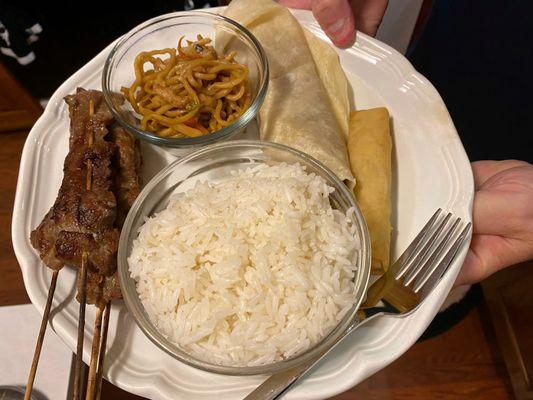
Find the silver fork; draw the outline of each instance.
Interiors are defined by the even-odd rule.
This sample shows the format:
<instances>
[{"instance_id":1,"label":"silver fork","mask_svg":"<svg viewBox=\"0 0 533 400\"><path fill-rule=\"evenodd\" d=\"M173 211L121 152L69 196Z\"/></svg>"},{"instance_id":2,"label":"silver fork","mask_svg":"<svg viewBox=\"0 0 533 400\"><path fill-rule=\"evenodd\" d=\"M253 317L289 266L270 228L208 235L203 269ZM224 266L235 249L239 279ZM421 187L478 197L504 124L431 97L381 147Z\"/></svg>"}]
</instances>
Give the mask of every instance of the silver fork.
<instances>
[{"instance_id":1,"label":"silver fork","mask_svg":"<svg viewBox=\"0 0 533 400\"><path fill-rule=\"evenodd\" d=\"M270 400L277 399L288 391L294 383L314 366L341 341L352 332L366 322L383 315L395 315L407 313L418 307L437 285L457 255L467 237L472 223L463 224L460 218L454 218L451 212L442 217L442 210L438 209L396 262L388 269L387 273L377 280L367 291L367 298L356 318L343 335L327 349L309 361L285 371L271 376L247 396L243 400ZM382 299L384 304L376 306Z\"/></svg>"}]
</instances>

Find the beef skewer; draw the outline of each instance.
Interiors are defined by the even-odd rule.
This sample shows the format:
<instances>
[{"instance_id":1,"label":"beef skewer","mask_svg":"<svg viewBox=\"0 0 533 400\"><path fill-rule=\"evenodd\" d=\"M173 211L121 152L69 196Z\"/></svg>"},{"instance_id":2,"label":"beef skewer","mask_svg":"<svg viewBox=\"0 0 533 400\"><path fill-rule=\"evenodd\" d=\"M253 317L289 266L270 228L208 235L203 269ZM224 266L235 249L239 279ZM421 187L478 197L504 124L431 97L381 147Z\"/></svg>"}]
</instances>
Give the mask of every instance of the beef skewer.
<instances>
[{"instance_id":1,"label":"beef skewer","mask_svg":"<svg viewBox=\"0 0 533 400\"><path fill-rule=\"evenodd\" d=\"M116 146L117 151L113 166L116 173L114 176L114 191L117 202L117 215L116 224L119 229L121 229L128 212L140 191L140 185L138 174L141 163L139 144L134 138L120 127L114 127L111 132L111 140ZM90 367L88 377L86 400L100 400L103 373L103 369L111 304L111 297L104 292L103 297L107 302L98 306L94 332ZM103 310L104 313L102 325L99 318ZM114 275L115 281L116 284L116 275Z\"/></svg>"},{"instance_id":2,"label":"beef skewer","mask_svg":"<svg viewBox=\"0 0 533 400\"><path fill-rule=\"evenodd\" d=\"M85 288L88 274L93 271L105 273L116 268L116 251L99 248L97 239L113 236L113 226L116 215L116 201L111 189L110 168L113 146L103 139L108 132L106 126L113 118L103 102L101 92L78 90L78 94L65 97L71 120L71 129L69 141L69 152L64 163L64 176L56 201L39 226L31 234L32 245L38 250L45 265L57 272L66 264L81 268L78 277L78 299L80 303L80 320L78 342L77 384L74 391L79 390L81 368L81 357L83 346L84 308L86 295ZM39 357L42 338L39 334L35 359ZM49 315L49 309L45 309L43 319L45 328ZM36 364L30 371L30 380L34 380ZM29 384L26 393L28 399L33 385ZM49 291L50 303L53 296L52 284Z\"/></svg>"},{"instance_id":3,"label":"beef skewer","mask_svg":"<svg viewBox=\"0 0 533 400\"><path fill-rule=\"evenodd\" d=\"M69 150L64 163L64 176L56 201L41 223L31 234L31 241L45 265L54 271L46 307L28 383L27 399L31 391L51 305L58 273L65 264L78 268L77 284L80 306L77 360L75 394L80 397L81 367L83 349L85 304L95 304L100 311L97 317L93 341L91 383L91 392L97 395L101 380L109 315L110 300L121 297L116 270L116 255L118 247L119 230L132 203L139 192L138 171L140 160L138 142L120 128L107 129L112 121L112 116L104 103L101 92L78 89L77 94L66 96L71 122ZM102 310L106 311L102 322Z\"/></svg>"},{"instance_id":4,"label":"beef skewer","mask_svg":"<svg viewBox=\"0 0 533 400\"><path fill-rule=\"evenodd\" d=\"M61 214L61 209L68 205L68 195L66 197L56 202L57 210L51 209L40 225L31 235L31 239L33 246L39 250L41 257L47 266L54 271L52 277L48 293L47 301L42 319L31 368L25 393L25 399L29 399L31 394L39 360L52 302L55 292L59 271L65 264L57 257L53 239L58 235L61 225L54 226L54 216ZM72 151L73 146L79 142L80 130L72 126L71 129L71 136L69 142L69 150ZM67 187L71 183L64 179L61 185ZM65 176L69 169L66 161L65 163ZM69 189L64 189L65 193Z\"/></svg>"},{"instance_id":5,"label":"beef skewer","mask_svg":"<svg viewBox=\"0 0 533 400\"><path fill-rule=\"evenodd\" d=\"M88 254L84 248L82 252L81 270L78 272L81 280L79 295L79 315L78 324L77 345L74 382L73 399L78 400L80 397L81 376L83 359L83 349L85 325L86 295L87 267L87 262ZM86 161L86 190L89 191L92 189L92 175L93 171L91 158ZM89 129L88 136L88 148L91 149L95 138ZM89 110L88 114L90 119L94 114L94 104L91 98L89 102Z\"/></svg>"},{"instance_id":6,"label":"beef skewer","mask_svg":"<svg viewBox=\"0 0 533 400\"><path fill-rule=\"evenodd\" d=\"M106 126L112 118L97 92L80 90L77 94L66 97L71 117L71 130L69 151L64 164L64 177L56 201L41 223L31 234L32 245L37 249L45 265L54 270L60 270L65 264L81 268L83 250L87 253L87 268L89 272L99 272L107 275L116 268L116 250L111 242L106 246L99 246L104 240L112 240L114 233L118 238L118 232L114 232L114 222L116 218L116 201L111 189L111 178L110 161L114 147L103 139L107 132ZM97 105L95 114L89 118L89 106L91 102ZM92 172L89 181L87 177L88 168ZM87 183L91 183L91 190L87 190Z\"/></svg>"}]
</instances>

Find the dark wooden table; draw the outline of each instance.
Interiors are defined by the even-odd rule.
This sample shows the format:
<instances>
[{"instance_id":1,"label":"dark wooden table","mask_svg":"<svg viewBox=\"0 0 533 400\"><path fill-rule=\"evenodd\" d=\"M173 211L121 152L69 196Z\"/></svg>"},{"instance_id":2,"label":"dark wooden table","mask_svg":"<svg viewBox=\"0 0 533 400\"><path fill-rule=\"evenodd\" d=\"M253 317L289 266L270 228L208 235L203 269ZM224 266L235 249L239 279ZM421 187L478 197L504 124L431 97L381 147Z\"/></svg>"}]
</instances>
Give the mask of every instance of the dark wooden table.
<instances>
[{"instance_id":1,"label":"dark wooden table","mask_svg":"<svg viewBox=\"0 0 533 400\"><path fill-rule=\"evenodd\" d=\"M360 399L370 400L433 399L488 399L495 400L512 398L509 378L492 329L486 307L482 305L472 310L458 325L441 335L415 345L402 357L386 368L350 390L333 398L337 400ZM20 157L27 131L0 134L0 306L29 303L29 299L26 293L17 261L13 252L11 241L11 228L12 210ZM106 382L103 387L103 399L139 399L139 397L126 393Z\"/></svg>"}]
</instances>

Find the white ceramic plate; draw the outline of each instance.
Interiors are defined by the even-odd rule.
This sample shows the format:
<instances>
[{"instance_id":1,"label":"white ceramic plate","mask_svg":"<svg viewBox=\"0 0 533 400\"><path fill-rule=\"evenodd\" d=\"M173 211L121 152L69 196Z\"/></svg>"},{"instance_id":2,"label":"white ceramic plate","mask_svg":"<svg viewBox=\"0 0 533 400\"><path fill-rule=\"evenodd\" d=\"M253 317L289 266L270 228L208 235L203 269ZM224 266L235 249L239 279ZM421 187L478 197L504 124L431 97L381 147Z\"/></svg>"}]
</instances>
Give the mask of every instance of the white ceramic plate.
<instances>
[{"instance_id":1,"label":"white ceramic plate","mask_svg":"<svg viewBox=\"0 0 533 400\"><path fill-rule=\"evenodd\" d=\"M416 72L406 59L390 47L359 33L357 43L350 49L337 50L353 90L354 108L360 109L386 105L392 115L394 143L394 173L393 258L397 257L436 209L441 206L470 222L473 193L473 181L468 160L446 108L438 93L426 79ZM69 124L67 108L62 99L78 87L100 89L101 73L110 45L62 85L51 98L44 113L29 134L22 156L14 210L12 235L15 252L21 267L27 292L38 311L43 312L51 275L40 261L29 240L30 231L35 228L53 203L62 179L62 165L68 148ZM105 368L106 379L125 390L154 399L237 399L243 397L264 380L266 376L244 377L222 376L204 372L182 364L160 350L143 335L121 302L115 301L112 309ZM457 260L432 296L415 312L402 318L384 317L363 326L343 342L287 395L287 399L322 399L347 390L390 363L407 350L423 332L435 315L451 287L467 250L466 244ZM52 327L72 350L76 347L78 304L75 299L75 271L66 267L60 274L50 321ZM145 144L143 177L148 178L171 161L172 156ZM295 15L302 24L322 39L327 40L309 11L294 11ZM89 360L95 308L87 307L84 359Z\"/></svg>"}]
</instances>

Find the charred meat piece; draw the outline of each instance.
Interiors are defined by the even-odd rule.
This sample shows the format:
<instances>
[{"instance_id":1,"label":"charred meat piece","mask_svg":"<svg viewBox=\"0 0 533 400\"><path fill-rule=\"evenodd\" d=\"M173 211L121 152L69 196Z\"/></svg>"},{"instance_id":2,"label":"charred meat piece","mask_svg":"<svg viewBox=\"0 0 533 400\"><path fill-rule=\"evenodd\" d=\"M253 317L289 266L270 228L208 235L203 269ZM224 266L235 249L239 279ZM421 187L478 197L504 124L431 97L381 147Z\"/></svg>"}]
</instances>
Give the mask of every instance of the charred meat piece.
<instances>
[{"instance_id":1,"label":"charred meat piece","mask_svg":"<svg viewBox=\"0 0 533 400\"><path fill-rule=\"evenodd\" d=\"M102 92L79 89L76 95L66 96L71 118L70 149L64 163L64 177L56 201L41 223L31 234L32 245L38 250L42 259L48 267L58 270L76 256L67 253L75 250L67 246L59 246L61 253L57 253L56 241L61 232L68 232L88 234L96 234L113 228L116 217L116 201L111 189L112 185L110 164L114 146L103 138L107 135L106 124L111 123L111 115L103 103ZM92 160L92 167L89 171L87 160ZM93 115L89 115L91 109L95 109ZM88 178L91 184L88 190ZM107 268L101 272L109 272Z\"/></svg>"},{"instance_id":2,"label":"charred meat piece","mask_svg":"<svg viewBox=\"0 0 533 400\"><path fill-rule=\"evenodd\" d=\"M108 232L115 230L114 224L116 217L116 199L112 192L111 161L115 146L104 139L108 132L106 127L111 121L111 115L105 106L101 92L78 89L77 93L66 98L71 119L71 126L69 151L64 163L64 177L55 203L38 228L31 233L31 243L39 252L46 265L53 269L60 269L65 263L79 267L81 263L81 253L85 251L89 252L89 260L99 260L98 264L89 262L89 268L106 275L112 274L117 264L109 265L109 256L105 260L100 255L100 249L88 245L96 241L98 236L118 236L118 231L111 234Z\"/></svg>"},{"instance_id":3,"label":"charred meat piece","mask_svg":"<svg viewBox=\"0 0 533 400\"><path fill-rule=\"evenodd\" d=\"M117 226L122 227L123 224L129 210L140 192L139 171L141 164L140 148L138 140L128 133L123 128L116 126L111 131L111 139L116 147L116 152L113 164L115 173L114 178L114 191L117 202Z\"/></svg>"},{"instance_id":4,"label":"charred meat piece","mask_svg":"<svg viewBox=\"0 0 533 400\"><path fill-rule=\"evenodd\" d=\"M64 99L69 107L70 125L70 130L69 149L71 150L75 147L81 145L87 141L88 137L84 134L88 123L92 119L103 122L104 126L110 123L113 118L111 113L106 105L101 92L93 90L86 90L78 87L76 94L67 95ZM93 105L92 110L94 115L90 116L90 106L91 100Z\"/></svg>"},{"instance_id":5,"label":"charred meat piece","mask_svg":"<svg viewBox=\"0 0 533 400\"><path fill-rule=\"evenodd\" d=\"M94 304L100 307L104 305L110 300L122 298L120 287L117 275L116 273L110 276L106 276L89 271L88 272L86 286L86 300L87 304ZM77 283L78 293L77 298L79 302L79 296L81 280L81 276L78 276Z\"/></svg>"},{"instance_id":6,"label":"charred meat piece","mask_svg":"<svg viewBox=\"0 0 533 400\"><path fill-rule=\"evenodd\" d=\"M55 250L55 244L58 233L61 229L60 227L55 224L52 218L53 214L53 207L45 216L41 223L35 230L31 232L30 239L32 245L39 253L40 257L46 266L54 270L59 270L63 267L63 263L56 257Z\"/></svg>"},{"instance_id":7,"label":"charred meat piece","mask_svg":"<svg viewBox=\"0 0 533 400\"><path fill-rule=\"evenodd\" d=\"M65 264L77 266L81 266L83 252L87 253L88 266L90 266L90 271L109 276L113 274L116 270L116 254L118 246L119 234L115 228L95 234L89 234L76 232L60 231L55 242L55 252L58 258Z\"/></svg>"}]
</instances>

